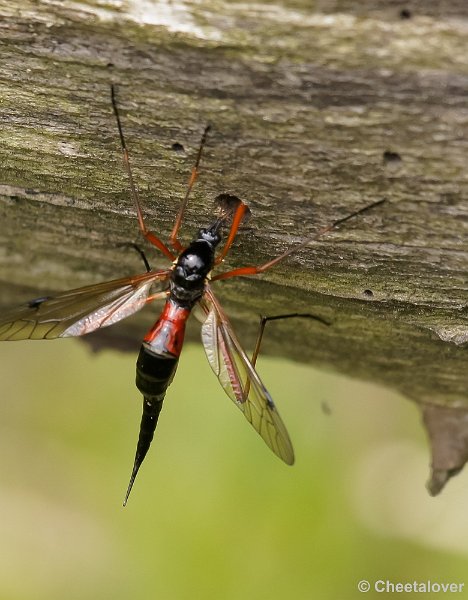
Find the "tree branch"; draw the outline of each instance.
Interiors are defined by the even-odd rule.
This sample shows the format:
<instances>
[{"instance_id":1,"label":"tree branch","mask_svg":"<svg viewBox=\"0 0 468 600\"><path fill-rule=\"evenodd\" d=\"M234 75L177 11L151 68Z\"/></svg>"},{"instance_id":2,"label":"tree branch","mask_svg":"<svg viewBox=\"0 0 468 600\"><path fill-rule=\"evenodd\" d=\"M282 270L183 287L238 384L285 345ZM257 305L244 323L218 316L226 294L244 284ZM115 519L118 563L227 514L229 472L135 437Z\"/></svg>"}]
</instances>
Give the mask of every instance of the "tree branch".
<instances>
[{"instance_id":1,"label":"tree branch","mask_svg":"<svg viewBox=\"0 0 468 600\"><path fill-rule=\"evenodd\" d=\"M156 231L169 233L187 182L203 127L211 122L212 130L183 231L187 240L211 219L211 201L221 192L233 193L249 202L254 218L241 234L226 262L226 268L266 262L327 224L385 196L388 203L304 249L260 277L218 282L217 289L248 345L254 341L254 313L310 312L332 323L328 328L315 321L278 323L268 332L267 350L389 385L422 405L467 408L467 300L468 224L468 122L466 106L468 41L462 20L468 17L466 2L443 2L429 9L424 2L412 2L412 13L402 13L392 0L340 3L342 12L308 11L308 3L297 1L259 5L199 2L192 4L155 2L155 14L138 14L130 1L119 9L100 1L35 3L24 0L1 7L1 117L0 254L1 306L6 306L36 296L144 270L137 257L117 244L138 239L137 222L120 156L119 139L110 101L110 82L115 84L135 177L149 222ZM149 315L105 332L105 336L134 336Z\"/></svg>"}]
</instances>

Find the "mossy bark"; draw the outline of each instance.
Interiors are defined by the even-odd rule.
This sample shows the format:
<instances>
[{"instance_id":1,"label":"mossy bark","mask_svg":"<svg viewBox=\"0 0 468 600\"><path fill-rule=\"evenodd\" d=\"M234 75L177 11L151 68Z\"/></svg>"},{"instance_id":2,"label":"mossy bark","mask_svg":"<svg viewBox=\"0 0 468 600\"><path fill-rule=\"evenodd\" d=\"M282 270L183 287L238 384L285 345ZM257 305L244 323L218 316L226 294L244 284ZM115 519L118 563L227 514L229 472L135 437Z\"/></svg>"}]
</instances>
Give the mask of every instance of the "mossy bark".
<instances>
[{"instance_id":1,"label":"mossy bark","mask_svg":"<svg viewBox=\"0 0 468 600\"><path fill-rule=\"evenodd\" d=\"M110 82L116 84L123 125L147 219L158 233L166 236L184 191L204 124L211 123L212 133L182 234L185 240L211 219L211 200L221 192L233 193L249 202L254 217L238 238L225 267L262 263L311 235L322 226L384 196L387 203L297 253L260 277L220 282L216 286L243 339L252 343L256 313L310 312L331 322L329 328L313 320L272 324L265 350L392 386L431 411L430 423L448 421L434 419L434 409L468 411L468 281L468 108L468 7L465 2L411 3L411 13L405 4L388 0L359 2L273 2L253 5L224 2L153 2L154 11L143 13L139 3L18 1L0 4L2 43L0 47L1 113L0 255L1 305L142 270L136 255L117 244L138 239L136 219L120 157L119 141L110 103ZM449 439L466 437L463 417L432 435L435 462ZM105 331L104 344L141 331L141 318ZM466 445L461 445L444 468L452 473L465 462Z\"/></svg>"}]
</instances>

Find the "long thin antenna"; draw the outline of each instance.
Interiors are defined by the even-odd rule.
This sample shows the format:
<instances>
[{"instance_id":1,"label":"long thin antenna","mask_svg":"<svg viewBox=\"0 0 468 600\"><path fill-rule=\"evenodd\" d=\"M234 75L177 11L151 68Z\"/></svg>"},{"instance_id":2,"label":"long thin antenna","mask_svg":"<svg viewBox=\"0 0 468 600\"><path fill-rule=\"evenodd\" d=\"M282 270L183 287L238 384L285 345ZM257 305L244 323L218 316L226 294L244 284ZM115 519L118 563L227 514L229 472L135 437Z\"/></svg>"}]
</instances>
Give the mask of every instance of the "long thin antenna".
<instances>
[{"instance_id":1,"label":"long thin antenna","mask_svg":"<svg viewBox=\"0 0 468 600\"><path fill-rule=\"evenodd\" d=\"M131 194L136 210L140 229L145 238L152 244L158 248L171 262L175 257L166 245L152 232L147 228L144 219L140 201L137 189L135 185L127 148L124 136L119 113L117 106L115 86L111 83L111 100L118 128L123 157L123 161L129 180Z\"/></svg>"},{"instance_id":2,"label":"long thin antenna","mask_svg":"<svg viewBox=\"0 0 468 600\"><path fill-rule=\"evenodd\" d=\"M199 171L199 167L201 159L206 142L208 134L211 128L212 127L208 124L205 128L202 135L197 154L194 166L193 166L189 180L185 196L179 209L169 240L171 245L177 250L181 251L183 248L177 237L188 202L191 191L198 177Z\"/></svg>"},{"instance_id":3,"label":"long thin antenna","mask_svg":"<svg viewBox=\"0 0 468 600\"><path fill-rule=\"evenodd\" d=\"M140 204L139 196L134 181L127 148L124 136L119 113L117 106L116 97L115 86L111 83L111 98L113 109L117 124L123 156L123 161L129 180L131 193L137 212L140 227L142 231L146 230Z\"/></svg>"}]
</instances>

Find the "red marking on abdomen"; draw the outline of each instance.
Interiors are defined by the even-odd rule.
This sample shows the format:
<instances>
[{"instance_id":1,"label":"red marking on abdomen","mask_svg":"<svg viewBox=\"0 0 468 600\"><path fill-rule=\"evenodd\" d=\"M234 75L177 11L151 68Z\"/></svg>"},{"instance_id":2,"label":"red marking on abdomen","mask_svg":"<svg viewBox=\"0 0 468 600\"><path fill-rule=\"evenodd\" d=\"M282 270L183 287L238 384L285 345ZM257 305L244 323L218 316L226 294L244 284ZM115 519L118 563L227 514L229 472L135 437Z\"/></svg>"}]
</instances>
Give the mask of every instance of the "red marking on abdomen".
<instances>
[{"instance_id":1,"label":"red marking on abdomen","mask_svg":"<svg viewBox=\"0 0 468 600\"><path fill-rule=\"evenodd\" d=\"M177 358L181 352L184 340L186 322L190 314L190 310L179 306L170 300L168 300L159 319L147 334L144 339L151 347L152 352L160 354L169 354Z\"/></svg>"}]
</instances>

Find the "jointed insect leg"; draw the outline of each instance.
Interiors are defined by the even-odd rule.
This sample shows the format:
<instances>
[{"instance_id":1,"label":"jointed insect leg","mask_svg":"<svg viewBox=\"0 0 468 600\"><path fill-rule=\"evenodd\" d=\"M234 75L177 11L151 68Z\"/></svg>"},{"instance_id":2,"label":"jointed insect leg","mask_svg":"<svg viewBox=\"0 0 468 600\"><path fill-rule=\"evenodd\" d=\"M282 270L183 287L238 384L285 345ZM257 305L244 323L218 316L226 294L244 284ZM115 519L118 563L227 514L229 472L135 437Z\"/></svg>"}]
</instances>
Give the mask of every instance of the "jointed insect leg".
<instances>
[{"instance_id":1,"label":"jointed insect leg","mask_svg":"<svg viewBox=\"0 0 468 600\"><path fill-rule=\"evenodd\" d=\"M252 356L251 363L254 368L258 357L263 336L266 325L266 323L270 321L287 319L292 318L306 318L310 319L315 320L329 327L330 323L324 319L318 316L307 313L290 313L286 314L271 316L260 316L260 326L254 350Z\"/></svg>"},{"instance_id":2,"label":"jointed insect leg","mask_svg":"<svg viewBox=\"0 0 468 600\"><path fill-rule=\"evenodd\" d=\"M242 202L240 202L235 211L233 216L230 230L224 246L222 250L216 258L214 263L217 265L223 261L231 246L234 240L237 233L239 227L247 211L249 211L248 206ZM218 277L213 278L217 279Z\"/></svg>"},{"instance_id":3,"label":"jointed insect leg","mask_svg":"<svg viewBox=\"0 0 468 600\"><path fill-rule=\"evenodd\" d=\"M147 304L156 300L166 299L170 293L169 290L162 290L164 291L156 292L157 293L151 295L146 298L146 302Z\"/></svg>"},{"instance_id":4,"label":"jointed insect leg","mask_svg":"<svg viewBox=\"0 0 468 600\"><path fill-rule=\"evenodd\" d=\"M151 271L151 267L148 261L144 252L136 243L130 242L123 242L117 244L117 247L130 247L134 249L140 256L144 263L146 271L149 272Z\"/></svg>"},{"instance_id":5,"label":"jointed insect leg","mask_svg":"<svg viewBox=\"0 0 468 600\"><path fill-rule=\"evenodd\" d=\"M282 254L264 264L256 266L248 266L239 268L213 276L212 281L220 280L238 276L260 274L278 263L288 256L305 247L310 243L316 240L325 234L329 232L350 219L363 213L381 204L387 200L385 199L381 199L354 212L332 223L318 231L316 234L307 239L303 242L289 249Z\"/></svg>"},{"instance_id":6,"label":"jointed insect leg","mask_svg":"<svg viewBox=\"0 0 468 600\"><path fill-rule=\"evenodd\" d=\"M259 354L265 328L267 322L277 320L292 318L307 318L315 320L325 325L330 326L329 322L322 318L308 313L290 313L286 314L271 316L260 316L260 326L250 365L255 368L256 362ZM244 393L245 398L248 397L250 390L250 382L248 378L245 382Z\"/></svg>"},{"instance_id":7,"label":"jointed insect leg","mask_svg":"<svg viewBox=\"0 0 468 600\"><path fill-rule=\"evenodd\" d=\"M178 238L178 234L183 218L190 194L199 174L199 166L208 133L210 129L210 125L207 125L204 130L200 143L195 163L190 176L186 193L178 212L169 240L172 247L178 251L182 251L183 247Z\"/></svg>"},{"instance_id":8,"label":"jointed insect leg","mask_svg":"<svg viewBox=\"0 0 468 600\"><path fill-rule=\"evenodd\" d=\"M169 249L154 233L147 229L144 219L138 193L134 181L128 153L116 101L114 85L111 85L111 99L113 108L117 123L121 145L124 165L129 179L131 196L132 196L136 209L140 229L145 238L153 245L157 247L162 253L172 261L176 257Z\"/></svg>"}]
</instances>

